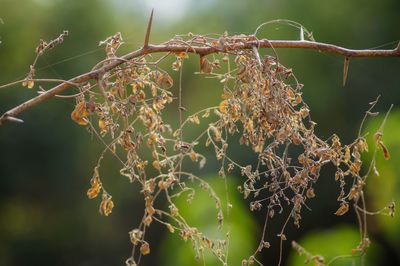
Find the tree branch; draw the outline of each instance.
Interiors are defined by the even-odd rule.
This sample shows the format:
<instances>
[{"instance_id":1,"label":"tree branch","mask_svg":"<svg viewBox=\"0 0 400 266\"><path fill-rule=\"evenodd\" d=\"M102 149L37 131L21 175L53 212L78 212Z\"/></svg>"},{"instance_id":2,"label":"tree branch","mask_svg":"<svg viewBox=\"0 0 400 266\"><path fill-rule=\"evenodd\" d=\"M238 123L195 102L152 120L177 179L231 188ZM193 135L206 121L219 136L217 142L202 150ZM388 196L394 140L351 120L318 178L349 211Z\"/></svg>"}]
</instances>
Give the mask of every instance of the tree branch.
<instances>
[{"instance_id":1,"label":"tree branch","mask_svg":"<svg viewBox=\"0 0 400 266\"><path fill-rule=\"evenodd\" d=\"M221 37L217 42L191 45L173 40L163 44L157 45L152 45L147 43L151 25L151 20L150 20L147 34L145 40L144 47L115 59L111 58L110 62L99 68L68 80L4 113L0 118L0 125L10 121L15 121L22 122L16 116L28 109L46 100L51 98L76 84L81 84L90 80L96 80L100 78L102 74L107 72L124 63L147 54L160 53L175 53L184 52L196 54L203 56L215 53L234 51L257 48L289 48L308 49L337 54L346 58L365 57L400 57L400 43L395 49L383 50L361 50L349 49L330 44L318 42L302 40L269 40L267 39L257 40L254 35L245 35L225 37Z\"/></svg>"}]
</instances>

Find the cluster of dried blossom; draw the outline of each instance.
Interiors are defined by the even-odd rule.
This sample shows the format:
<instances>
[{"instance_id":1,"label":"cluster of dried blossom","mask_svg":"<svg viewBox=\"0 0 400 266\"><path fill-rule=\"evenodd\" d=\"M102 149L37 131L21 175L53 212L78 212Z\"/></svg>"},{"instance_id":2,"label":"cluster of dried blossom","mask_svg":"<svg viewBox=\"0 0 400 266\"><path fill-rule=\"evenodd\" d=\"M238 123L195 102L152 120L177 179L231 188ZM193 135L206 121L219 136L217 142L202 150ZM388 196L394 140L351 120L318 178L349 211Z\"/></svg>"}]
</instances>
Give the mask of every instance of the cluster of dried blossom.
<instances>
[{"instance_id":1,"label":"cluster of dried blossom","mask_svg":"<svg viewBox=\"0 0 400 266\"><path fill-rule=\"evenodd\" d=\"M195 35L177 36L163 45L170 51L156 61L150 61L147 55L148 43L142 48L141 53L131 59L121 58L116 53L123 42L120 32L100 42L105 48L107 57L94 67L93 71L107 69L96 73L95 80L79 84L64 82L69 86L77 86L80 91L74 95L77 104L71 114L71 119L97 136L105 147L95 167L87 195L91 200L101 195L99 211L106 216L111 214L114 204L101 179L100 168L105 152L110 152L121 164L120 174L127 177L130 182L139 184L144 201L144 215L140 224L129 233L133 248L132 256L127 261L127 265L138 265L141 256L150 254L150 245L145 239L146 229L155 221L165 226L170 233L178 232L183 241L191 241L198 258L202 257L205 249L209 250L226 266L228 262L227 256L229 233L225 239L211 239L195 227L188 224L174 202L177 197L186 196L189 205L195 195L196 185L209 193L216 206L216 219L221 227L225 216L220 198L205 180L186 169L184 162L196 163L202 168L206 163L206 158L198 152L201 143L212 148L221 165L217 172L227 183L227 174L237 173L243 177L243 184L237 188L245 199L251 199L250 206L251 211L265 211L267 215L259 246L253 255L242 261L243 266L259 263L255 255L271 245L265 238L267 221L285 209L289 209L289 215L278 235L281 242L286 240L285 227L291 219L296 227L300 227L302 210L308 200L317 196L314 187L320 176L320 170L324 165L333 164L336 168L335 180L339 183L338 209L334 214L341 216L348 212L352 203L358 216L362 234L360 244L354 251L363 253L370 243L365 226L365 206L363 190L369 174L378 174L374 158L363 174L361 154L369 151L366 139L359 134L356 140L344 146L336 134L324 141L315 134L316 123L311 120L309 108L302 98L302 85L297 80L292 71L281 64L276 56L260 56L257 46L259 42L255 36L229 36L225 34L216 38ZM158 64L171 55L175 58L171 68L175 71L182 71L183 62L189 57L189 53L200 54L200 72L218 79L220 83L222 100L218 106L205 108L180 120L178 127L164 123L163 109L179 99L178 111L181 119L184 111L190 111L181 105L181 95L175 96L170 89L175 85L171 75ZM249 146L258 159L254 165L244 165L231 157L229 147L237 145L230 138L238 136L240 145ZM36 51L37 57L22 85L30 88L34 87L35 63L43 52L62 42L67 33L50 42L41 41ZM184 132L188 126L201 124L203 120L209 124L193 139L184 138ZM375 135L374 157L377 147L381 149L386 160L391 157L382 140L382 127ZM395 206L392 202L384 210L393 217ZM377 102L373 102L365 117L376 115L371 111ZM322 260L307 253L310 260L323 264ZM303 252L303 248L294 243L295 250ZM209 59L208 53L222 53ZM227 210L233 207L227 198ZM228 72L220 70L223 65L227 66ZM14 117L2 115L2 119ZM155 53L161 48L153 47ZM164 203L155 204L157 200Z\"/></svg>"},{"instance_id":2,"label":"cluster of dried blossom","mask_svg":"<svg viewBox=\"0 0 400 266\"><path fill-rule=\"evenodd\" d=\"M218 221L222 225L224 216L219 198L205 180L183 169L183 160L198 162L202 168L206 162L204 156L195 151L202 140L205 145L213 147L217 160L222 161L218 174L226 179L226 174L238 169L244 178L243 184L238 188L245 198L251 198L250 209L254 211L265 210L268 218L273 218L276 212L281 213L284 208L290 208L290 214L279 236L281 241L286 240L285 227L290 218L299 228L302 210L308 199L315 197L314 186L320 176L320 169L329 162L336 167L335 180L339 182L340 191L338 199L340 205L335 214L340 216L348 212L350 202L357 205L364 189L366 176L361 174L361 153L369 151L365 137L359 136L352 144L342 145L338 136L334 135L326 141L316 136L314 129L316 124L310 119L310 111L302 98L302 84L298 83L291 70L279 63L276 57L268 56L260 57L257 50L238 49L221 55L221 62L227 64L233 59L235 67L225 73L217 73L222 64L219 59L208 60L206 56L200 57L200 71L206 75L212 75L220 80L222 100L219 106L208 108L189 116L176 128L164 123L162 110L175 99L170 89L173 85L173 80L167 71L161 69L157 62L147 62L145 56L124 63L101 76L97 83L98 91L86 90L76 98L77 104L70 117L80 125L86 125L102 139L110 138L103 153L109 150L122 163L121 174L140 184L145 203L144 216L140 225L129 233L134 247L140 245L140 255L147 255L150 251L149 243L144 240L146 229L154 221L160 222L171 232L178 231L182 239L192 241L199 258L205 249L210 249L224 265L228 262L225 256L227 240L211 240L196 228L187 224L172 199L188 192L190 202L195 193L190 181L197 181L203 189L207 190L216 203ZM250 146L259 159L255 165L243 165L230 157L228 147L235 144L228 140L230 136L240 135L240 144ZM108 216L113 206L111 197L105 190L100 180L99 171L100 162L95 168L88 195L92 199L102 192L100 212ZM200 124L203 118L207 118L208 127L192 140L185 140L182 133L187 124ZM121 35L117 34L100 43L106 47L107 57L103 64L116 57L115 53L122 41ZM168 42L172 44L183 42L189 44L215 45L215 39L189 35L186 41L181 36ZM183 60L189 57L186 52L176 52L172 68L180 72ZM255 254L270 245L264 238L264 233L256 253L242 264L253 264ZM386 159L390 158L389 153L382 141L382 133L377 133L376 142L383 150ZM154 204L159 197L168 202L166 210L156 208ZM128 263L135 265L135 250ZM142 149L148 149L150 156L143 155ZM184 107L179 106L180 110L188 111ZM211 112L214 119L209 119ZM92 88L89 82L86 86Z\"/></svg>"}]
</instances>

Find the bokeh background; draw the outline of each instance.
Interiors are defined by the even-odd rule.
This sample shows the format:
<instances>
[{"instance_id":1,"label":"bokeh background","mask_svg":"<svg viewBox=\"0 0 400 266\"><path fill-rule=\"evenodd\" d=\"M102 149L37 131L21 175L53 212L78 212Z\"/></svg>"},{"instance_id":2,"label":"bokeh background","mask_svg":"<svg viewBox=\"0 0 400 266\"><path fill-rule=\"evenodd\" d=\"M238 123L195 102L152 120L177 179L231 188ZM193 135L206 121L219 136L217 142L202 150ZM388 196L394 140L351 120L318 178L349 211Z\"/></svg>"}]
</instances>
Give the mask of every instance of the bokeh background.
<instances>
[{"instance_id":1,"label":"bokeh background","mask_svg":"<svg viewBox=\"0 0 400 266\"><path fill-rule=\"evenodd\" d=\"M67 79L88 70L104 56L103 49L98 47L98 42L121 31L125 42L121 53L141 47L150 8L156 8L151 41L155 43L165 41L177 34L191 32L201 34L211 33L250 34L263 22L281 18L295 20L313 32L316 40L353 48L394 48L400 37L400 0L273 1L243 0L151 0L147 1L129 0L104 1L100 0L0 0L0 84L24 78L35 56L34 50L40 38L48 40L55 37L64 30L69 30L69 35L63 44L39 59L37 76ZM86 194L93 167L102 148L84 129L69 119L74 105L73 101L53 99L22 114L25 124L8 124L0 127L0 265L123 265L131 250L128 234L139 222L143 209L138 190L119 174L113 162L103 164L102 171L116 205L110 218L99 215L97 201L87 199ZM378 210L392 200L400 200L400 58L353 59L350 63L349 74L346 86L342 86L343 57L313 51L280 49L279 54L281 62L294 70L297 77L304 85L304 99L309 105L320 136L327 139L335 131L345 144L355 137L368 103L381 95L377 109L382 114L394 103L384 134L384 140L392 155L391 161L378 160L380 176L369 178L367 203L371 210ZM333 215L338 206L336 199L340 189L334 181L332 168L323 172L316 189L317 198L309 202L310 211L304 211L300 231L289 226L283 256L285 265L303 265L304 257L299 257L289 246L291 240L296 240L310 251L324 256L328 259L338 255L349 254L358 243L358 231L353 213L338 218ZM233 176L230 182L232 200L235 206L229 226L232 230L231 265L239 265L241 257L250 255L257 244L265 214L248 212L248 205L234 189L240 180ZM400 265L400 221L398 217L372 216L369 220L371 244L367 265ZM143 258L142 265L203 265L195 260L190 243L184 243L161 227L153 226L148 235L152 254ZM193 111L220 102L218 82L191 74L197 70L198 63L194 57L185 64L183 102ZM193 219L193 223L211 233L216 229L215 219L211 219L212 211L206 205L207 199L200 193L191 207L182 210ZM36 95L36 91L18 86L0 90L0 113ZM276 25L262 29L258 37L274 39L298 39L298 30L284 25ZM272 247L264 252L260 259L267 265L276 265L278 259L277 234L283 222L278 216L270 229ZM219 191L223 183L213 173L213 169L206 168L204 175ZM381 115L367 123L367 129L374 134L382 120ZM351 260L341 260L331 265L349 265ZM216 265L212 258L207 258L207 265Z\"/></svg>"}]
</instances>

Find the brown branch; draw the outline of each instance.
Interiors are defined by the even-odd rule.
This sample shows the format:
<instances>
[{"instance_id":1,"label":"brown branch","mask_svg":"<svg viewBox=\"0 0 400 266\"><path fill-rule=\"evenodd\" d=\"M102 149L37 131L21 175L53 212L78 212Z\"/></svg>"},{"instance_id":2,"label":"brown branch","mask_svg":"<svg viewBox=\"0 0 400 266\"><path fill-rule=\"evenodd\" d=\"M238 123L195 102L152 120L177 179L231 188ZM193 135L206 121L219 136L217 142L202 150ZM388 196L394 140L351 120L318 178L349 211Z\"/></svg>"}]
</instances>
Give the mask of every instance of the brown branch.
<instances>
[{"instance_id":1,"label":"brown branch","mask_svg":"<svg viewBox=\"0 0 400 266\"><path fill-rule=\"evenodd\" d=\"M47 82L50 83L70 83L68 84L75 87L79 87L79 84L71 83L70 81L59 79L28 79L31 81L39 83ZM2 89L14 86L20 84L21 84L27 80L25 79L21 80L19 80L3 85L0 86L0 89Z\"/></svg>"},{"instance_id":2,"label":"brown branch","mask_svg":"<svg viewBox=\"0 0 400 266\"><path fill-rule=\"evenodd\" d=\"M349 49L330 44L318 42L301 40L297 41L289 40L259 40L252 36L225 37L223 42L221 42L217 45L189 46L186 44L177 44L172 42L164 44L156 45L147 44L147 47L141 48L125 55L119 58L116 58L109 63L98 69L94 70L73 78L27 101L4 113L0 118L0 126L8 121L15 121L17 115L30 108L62 92L74 84L81 84L93 79L98 79L103 74L126 62L147 54L167 52L168 53L174 53L185 52L197 54L201 56L216 53L242 50L247 49L252 49L253 47L264 48L294 48L315 50L337 54L346 58L365 57L400 57L400 43L395 49L383 50L361 50ZM151 26L151 17L149 24Z\"/></svg>"}]
</instances>

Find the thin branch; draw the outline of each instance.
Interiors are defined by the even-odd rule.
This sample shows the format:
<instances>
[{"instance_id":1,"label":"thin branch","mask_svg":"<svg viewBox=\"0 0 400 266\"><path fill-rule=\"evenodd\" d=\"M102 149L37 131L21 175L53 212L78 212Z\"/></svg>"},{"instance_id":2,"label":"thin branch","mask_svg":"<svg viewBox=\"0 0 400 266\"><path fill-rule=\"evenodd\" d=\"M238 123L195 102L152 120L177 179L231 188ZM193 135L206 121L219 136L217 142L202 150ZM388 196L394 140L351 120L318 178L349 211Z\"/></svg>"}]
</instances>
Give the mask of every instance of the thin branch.
<instances>
[{"instance_id":1,"label":"thin branch","mask_svg":"<svg viewBox=\"0 0 400 266\"><path fill-rule=\"evenodd\" d=\"M66 80L58 79L31 79L29 80L35 82L40 83L45 83L43 82L53 83L66 83L72 87L79 87L80 84L76 84ZM14 86L20 84L21 84L27 80L25 79L21 80L18 80L4 85L0 85L0 89L2 89Z\"/></svg>"},{"instance_id":2,"label":"thin branch","mask_svg":"<svg viewBox=\"0 0 400 266\"><path fill-rule=\"evenodd\" d=\"M83 74L66 81L43 93L27 101L4 113L0 118L0 126L8 121L13 121L9 117L15 117L24 111L62 92L74 84L81 84L90 80L97 79L103 74L126 62L147 54L158 53L175 53L184 52L197 54L202 56L220 52L239 51L237 50L251 49L255 46L261 48L288 48L309 49L332 53L346 57L352 58L361 57L400 57L400 43L395 49L383 50L370 50L372 49L361 50L349 49L334 45L325 43L309 41L285 40L266 40L268 39L257 40L253 34L249 36L241 36L225 37L224 42L220 42L216 45L193 46L188 49L187 45L173 44L170 43L158 45L152 45L148 44L146 48L141 48L112 61L108 64L100 68ZM148 24L151 25L151 16Z\"/></svg>"}]
</instances>

